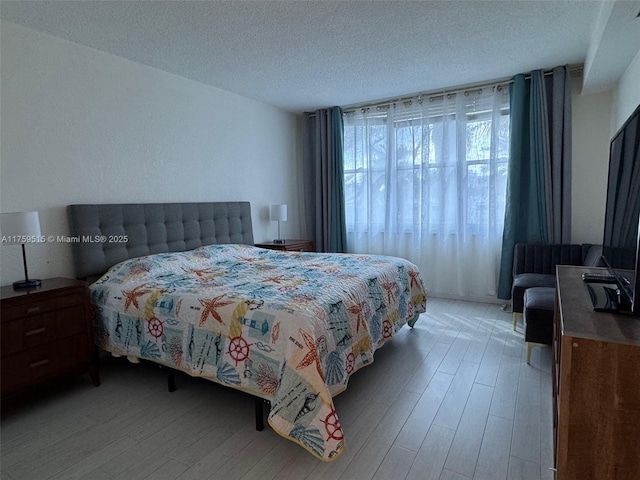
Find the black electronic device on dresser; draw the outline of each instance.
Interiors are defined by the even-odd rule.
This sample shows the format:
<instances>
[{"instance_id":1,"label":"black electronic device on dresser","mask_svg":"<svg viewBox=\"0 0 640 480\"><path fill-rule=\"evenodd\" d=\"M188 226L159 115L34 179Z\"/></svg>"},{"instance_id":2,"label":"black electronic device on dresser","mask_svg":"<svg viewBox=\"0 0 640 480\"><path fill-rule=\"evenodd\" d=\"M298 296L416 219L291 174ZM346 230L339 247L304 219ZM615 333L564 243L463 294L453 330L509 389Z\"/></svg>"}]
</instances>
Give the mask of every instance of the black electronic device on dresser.
<instances>
[{"instance_id":1,"label":"black electronic device on dresser","mask_svg":"<svg viewBox=\"0 0 640 480\"><path fill-rule=\"evenodd\" d=\"M39 287L24 289L15 289L11 286L3 286L0 290L1 364L1 389L2 397L22 392L44 382L74 374L89 373L95 386L100 384L97 360L97 352L94 342L89 299L86 282L63 278L44 279Z\"/></svg>"},{"instance_id":2,"label":"black electronic device on dresser","mask_svg":"<svg viewBox=\"0 0 640 480\"><path fill-rule=\"evenodd\" d=\"M603 260L610 274L614 276L618 289L618 304L616 309L640 315L640 243L639 229L640 209L640 104L613 137L610 144L609 170L603 241Z\"/></svg>"}]
</instances>

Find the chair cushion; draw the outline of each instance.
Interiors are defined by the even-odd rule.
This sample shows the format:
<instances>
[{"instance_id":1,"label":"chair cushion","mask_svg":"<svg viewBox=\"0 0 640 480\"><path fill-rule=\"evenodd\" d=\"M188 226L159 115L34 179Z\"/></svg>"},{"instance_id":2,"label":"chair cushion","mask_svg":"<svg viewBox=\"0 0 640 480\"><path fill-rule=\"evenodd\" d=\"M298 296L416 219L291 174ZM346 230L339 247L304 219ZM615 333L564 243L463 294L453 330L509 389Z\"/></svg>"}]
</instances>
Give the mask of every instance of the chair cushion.
<instances>
[{"instance_id":1,"label":"chair cushion","mask_svg":"<svg viewBox=\"0 0 640 480\"><path fill-rule=\"evenodd\" d=\"M529 309L554 311L555 293L555 287L534 287L528 289L525 293L525 308Z\"/></svg>"},{"instance_id":2,"label":"chair cushion","mask_svg":"<svg viewBox=\"0 0 640 480\"><path fill-rule=\"evenodd\" d=\"M551 344L553 337L553 320L555 300L555 288L545 287L534 287L526 290L524 298L525 341L547 344Z\"/></svg>"},{"instance_id":3,"label":"chair cushion","mask_svg":"<svg viewBox=\"0 0 640 480\"><path fill-rule=\"evenodd\" d=\"M513 312L523 313L524 303L524 294L527 289L535 287L546 287L554 289L555 287L555 275L549 274L527 273L515 275L512 288L512 300Z\"/></svg>"}]
</instances>

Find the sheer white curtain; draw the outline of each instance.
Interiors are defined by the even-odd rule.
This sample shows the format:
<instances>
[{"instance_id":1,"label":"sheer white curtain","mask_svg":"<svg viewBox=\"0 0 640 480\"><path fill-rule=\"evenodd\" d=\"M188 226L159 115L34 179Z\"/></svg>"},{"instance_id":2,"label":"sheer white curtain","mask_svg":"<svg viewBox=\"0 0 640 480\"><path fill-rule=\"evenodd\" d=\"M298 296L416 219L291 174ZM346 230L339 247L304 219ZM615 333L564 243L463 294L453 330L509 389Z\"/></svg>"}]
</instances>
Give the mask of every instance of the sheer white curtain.
<instances>
[{"instance_id":1,"label":"sheer white curtain","mask_svg":"<svg viewBox=\"0 0 640 480\"><path fill-rule=\"evenodd\" d=\"M418 265L430 294L458 298L481 299L496 296L500 259L509 145L509 87L495 85L469 91L415 99L383 106L363 108L346 114L344 118L344 169L348 251L356 253L373 253L404 257Z\"/></svg>"}]
</instances>

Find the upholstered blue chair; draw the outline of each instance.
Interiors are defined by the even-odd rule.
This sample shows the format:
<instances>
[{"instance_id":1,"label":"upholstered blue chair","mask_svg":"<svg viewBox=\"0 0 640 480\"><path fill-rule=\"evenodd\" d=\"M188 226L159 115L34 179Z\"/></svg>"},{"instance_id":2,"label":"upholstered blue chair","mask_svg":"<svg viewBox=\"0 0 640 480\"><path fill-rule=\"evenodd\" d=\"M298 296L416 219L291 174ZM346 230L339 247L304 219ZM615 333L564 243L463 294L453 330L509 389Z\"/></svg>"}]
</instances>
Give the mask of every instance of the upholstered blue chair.
<instances>
[{"instance_id":1,"label":"upholstered blue chair","mask_svg":"<svg viewBox=\"0 0 640 480\"><path fill-rule=\"evenodd\" d=\"M601 266L602 247L598 245L584 244L516 244L514 252L512 296L513 314L513 330L517 328L518 319L523 315L525 330L525 340L527 344L527 364L530 359L531 349L535 346L552 344L553 335L553 321L555 294L555 273L556 265L570 265Z\"/></svg>"}]
</instances>

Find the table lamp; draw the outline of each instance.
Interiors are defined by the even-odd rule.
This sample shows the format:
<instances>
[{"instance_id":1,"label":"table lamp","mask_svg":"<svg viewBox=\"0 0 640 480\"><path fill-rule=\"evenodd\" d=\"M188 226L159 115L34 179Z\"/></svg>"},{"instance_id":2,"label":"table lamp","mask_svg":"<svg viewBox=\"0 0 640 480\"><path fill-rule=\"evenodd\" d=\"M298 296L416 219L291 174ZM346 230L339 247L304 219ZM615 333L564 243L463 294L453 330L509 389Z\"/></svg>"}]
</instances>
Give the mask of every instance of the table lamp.
<instances>
[{"instance_id":1,"label":"table lamp","mask_svg":"<svg viewBox=\"0 0 640 480\"><path fill-rule=\"evenodd\" d=\"M2 236L2 244L13 245L21 244L22 248L23 262L25 279L13 283L14 288L19 289L32 288L41 285L41 279L29 279L26 258L25 243L37 243L42 241L38 211L33 211L29 212L3 213L0 217L0 228Z\"/></svg>"},{"instance_id":2,"label":"table lamp","mask_svg":"<svg viewBox=\"0 0 640 480\"><path fill-rule=\"evenodd\" d=\"M271 205L270 216L272 221L278 221L278 238L273 240L274 243L280 244L284 244L285 240L281 238L280 223L282 221L287 221L287 204L282 204L280 205Z\"/></svg>"}]
</instances>

